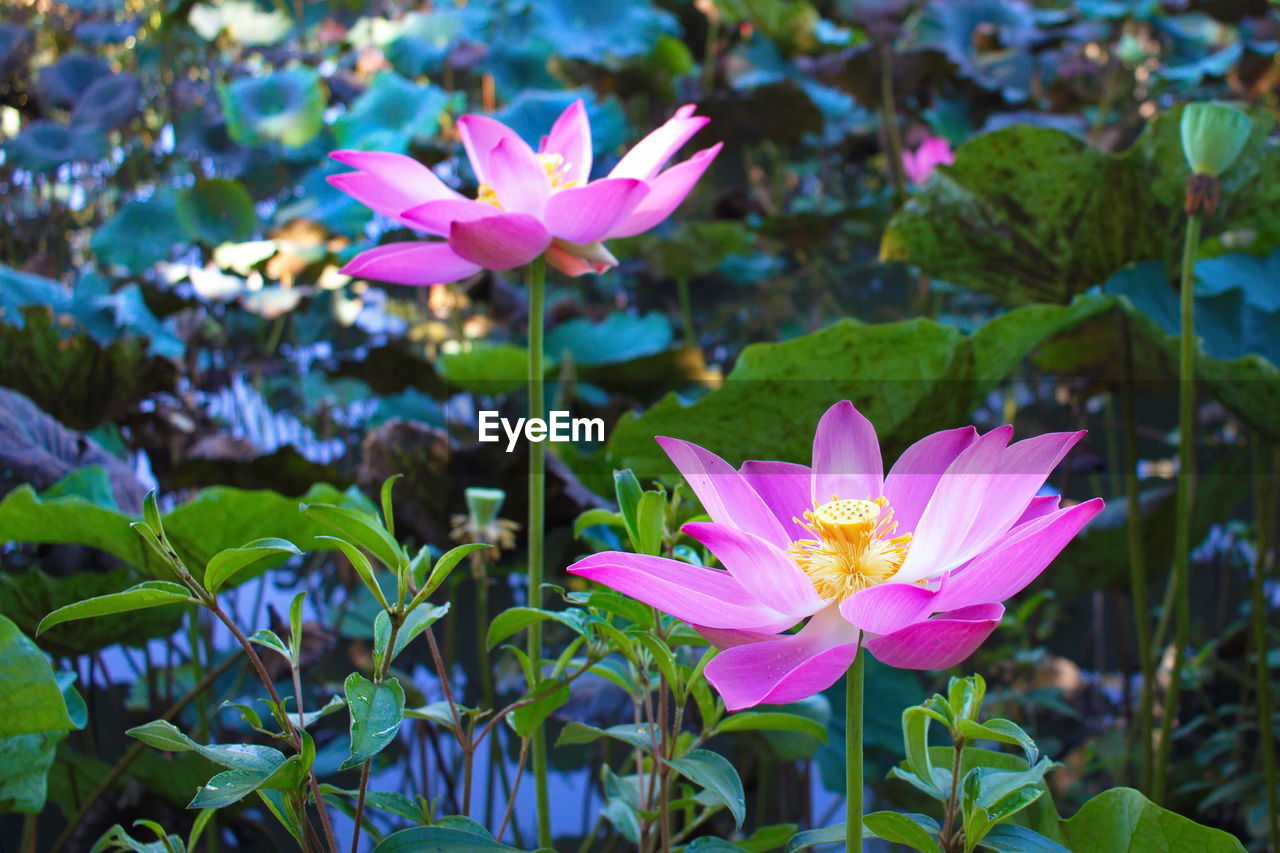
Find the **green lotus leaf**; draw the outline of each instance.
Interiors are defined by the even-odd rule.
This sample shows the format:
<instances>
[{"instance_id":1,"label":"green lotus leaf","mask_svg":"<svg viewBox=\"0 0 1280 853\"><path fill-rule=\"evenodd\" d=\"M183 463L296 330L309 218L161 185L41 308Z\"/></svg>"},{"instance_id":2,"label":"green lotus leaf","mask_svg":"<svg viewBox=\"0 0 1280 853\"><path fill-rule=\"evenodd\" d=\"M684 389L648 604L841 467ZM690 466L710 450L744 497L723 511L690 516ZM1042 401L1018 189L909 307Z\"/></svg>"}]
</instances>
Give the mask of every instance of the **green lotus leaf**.
<instances>
[{"instance_id":1,"label":"green lotus leaf","mask_svg":"<svg viewBox=\"0 0 1280 853\"><path fill-rule=\"evenodd\" d=\"M340 146L346 148L371 149L371 143L377 142L377 150L405 151L410 143L430 140L439 132L439 115L451 106L458 106L455 97L439 87L414 83L392 71L380 73L365 91L333 125L334 136Z\"/></svg>"},{"instance_id":2,"label":"green lotus leaf","mask_svg":"<svg viewBox=\"0 0 1280 853\"><path fill-rule=\"evenodd\" d=\"M1013 0L976 0L960 3L943 0L932 0L924 8L915 22L915 46L937 49L953 62L962 74L984 88L1000 92L1012 102L1027 99L1035 62L1029 49L1040 36L1031 5ZM988 47L984 42L983 33L994 32L995 45Z\"/></svg>"},{"instance_id":3,"label":"green lotus leaf","mask_svg":"<svg viewBox=\"0 0 1280 853\"><path fill-rule=\"evenodd\" d=\"M188 235L177 220L176 205L172 197L164 195L141 201L129 201L95 231L89 247L101 263L112 266L119 266L138 274L148 269L155 263L168 258L173 247L186 241Z\"/></svg>"},{"instance_id":4,"label":"green lotus leaf","mask_svg":"<svg viewBox=\"0 0 1280 853\"><path fill-rule=\"evenodd\" d=\"M51 120L37 120L25 126L22 132L7 144L6 148L15 166L38 172L52 171L67 163L97 160L102 156L105 142L101 134L92 128L66 125Z\"/></svg>"},{"instance_id":5,"label":"green lotus leaf","mask_svg":"<svg viewBox=\"0 0 1280 853\"><path fill-rule=\"evenodd\" d=\"M1101 283L1128 263L1162 259L1170 269L1176 268L1182 248L1185 186L1189 172L1181 143L1179 107L1154 120L1127 151L1114 156L1059 130L1019 125L976 137L957 149L955 164L937 169L926 184L893 217L882 239L881 258L917 264L927 275L985 292L1002 303L1014 305L1036 302L1063 303ZM1205 255L1224 252L1224 235L1235 235L1252 252L1267 252L1280 244L1280 218L1273 214L1280 202L1280 182L1263 179L1280 169L1280 150L1267 141L1275 121L1263 110L1254 110L1252 137L1222 181L1221 206L1206 226Z\"/></svg>"},{"instance_id":6,"label":"green lotus leaf","mask_svg":"<svg viewBox=\"0 0 1280 853\"><path fill-rule=\"evenodd\" d=\"M83 93L99 80L113 74L107 61L97 56L84 53L69 53L54 63L41 69L38 76L38 90L43 97L55 105L66 108L72 107Z\"/></svg>"},{"instance_id":7,"label":"green lotus leaf","mask_svg":"<svg viewBox=\"0 0 1280 853\"><path fill-rule=\"evenodd\" d=\"M680 32L678 21L673 14L651 3L640 0L614 0L610 2L595 0L544 0L531 6L538 24L539 35L549 43L555 53L565 58L578 59L607 66L615 65L621 60L648 54L662 35L674 35Z\"/></svg>"},{"instance_id":8,"label":"green lotus leaf","mask_svg":"<svg viewBox=\"0 0 1280 853\"><path fill-rule=\"evenodd\" d=\"M136 77L127 73L118 73L96 80L81 95L72 111L72 121L78 125L103 129L113 128L124 124L138 114L141 106L141 85Z\"/></svg>"},{"instance_id":9,"label":"green lotus leaf","mask_svg":"<svg viewBox=\"0 0 1280 853\"><path fill-rule=\"evenodd\" d=\"M230 179L208 179L178 194L176 211L178 221L191 237L213 246L226 242L244 241L253 235L258 221L252 197L241 182Z\"/></svg>"},{"instance_id":10,"label":"green lotus leaf","mask_svg":"<svg viewBox=\"0 0 1280 853\"><path fill-rule=\"evenodd\" d=\"M251 147L260 147L276 141L288 148L298 148L310 142L324 126L323 116L328 97L326 86L317 72L302 67L285 71L278 71L262 77L243 78L218 86L218 93L227 122L229 135L235 141Z\"/></svg>"}]
</instances>

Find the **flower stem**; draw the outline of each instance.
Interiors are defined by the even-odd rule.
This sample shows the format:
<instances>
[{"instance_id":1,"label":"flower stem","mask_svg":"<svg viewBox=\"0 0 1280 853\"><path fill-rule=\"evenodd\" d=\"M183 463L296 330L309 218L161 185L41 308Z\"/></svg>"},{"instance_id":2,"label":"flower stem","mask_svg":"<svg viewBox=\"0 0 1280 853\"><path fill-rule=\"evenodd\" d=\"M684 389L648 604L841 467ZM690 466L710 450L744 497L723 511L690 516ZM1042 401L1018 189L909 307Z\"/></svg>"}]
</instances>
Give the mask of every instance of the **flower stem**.
<instances>
[{"instance_id":1,"label":"flower stem","mask_svg":"<svg viewBox=\"0 0 1280 853\"><path fill-rule=\"evenodd\" d=\"M1280 463L1273 447L1259 437L1255 438L1256 456L1256 477L1255 504L1257 530L1255 548L1255 561L1251 589L1252 606L1251 621L1254 651L1256 657L1257 705L1260 747L1267 804L1268 826L1272 850L1280 850L1280 806L1277 801L1275 742L1272 720L1272 703L1268 654L1266 598L1264 592L1264 583L1271 560L1271 550L1274 543L1276 503L1276 480L1269 463Z\"/></svg>"},{"instance_id":2,"label":"flower stem","mask_svg":"<svg viewBox=\"0 0 1280 853\"><path fill-rule=\"evenodd\" d=\"M863 730L864 652L860 646L846 675L846 709L845 732L846 762L846 853L862 853L863 801Z\"/></svg>"},{"instance_id":3,"label":"flower stem","mask_svg":"<svg viewBox=\"0 0 1280 853\"><path fill-rule=\"evenodd\" d=\"M542 602L545 508L545 445L540 442L529 442L529 466L527 571L529 606L539 608ZM528 381L529 417L541 417L544 413L544 387L543 344L545 285L545 260L541 256L530 263L528 270L529 308L528 323ZM547 756L544 730L539 725L530 735L531 754L537 804L538 845L544 847L551 847L552 840L547 775ZM535 679L541 676L542 652L542 622L535 622L528 629L528 655Z\"/></svg>"},{"instance_id":4,"label":"flower stem","mask_svg":"<svg viewBox=\"0 0 1280 853\"><path fill-rule=\"evenodd\" d=\"M1194 426L1195 370L1194 297L1194 264L1198 251L1201 217L1193 212L1187 220L1180 284L1179 417L1178 473L1172 578L1174 593L1174 658L1161 729L1161 735L1152 788L1153 800L1159 805L1164 799L1183 668L1190 631L1190 606L1188 592L1190 533L1194 480L1193 436Z\"/></svg>"},{"instance_id":5,"label":"flower stem","mask_svg":"<svg viewBox=\"0 0 1280 853\"><path fill-rule=\"evenodd\" d=\"M1145 562L1145 544L1143 540L1139 484L1137 472L1137 434L1134 392L1134 364L1129 323L1126 317L1123 321L1126 376L1122 393L1122 410L1125 466L1124 483L1126 493L1128 556L1130 568L1130 585L1139 664L1142 678L1139 717L1135 729L1140 742L1138 777L1140 790L1149 792L1152 778L1153 753L1152 744L1155 662L1152 656L1152 630L1147 591L1148 584Z\"/></svg>"}]
</instances>

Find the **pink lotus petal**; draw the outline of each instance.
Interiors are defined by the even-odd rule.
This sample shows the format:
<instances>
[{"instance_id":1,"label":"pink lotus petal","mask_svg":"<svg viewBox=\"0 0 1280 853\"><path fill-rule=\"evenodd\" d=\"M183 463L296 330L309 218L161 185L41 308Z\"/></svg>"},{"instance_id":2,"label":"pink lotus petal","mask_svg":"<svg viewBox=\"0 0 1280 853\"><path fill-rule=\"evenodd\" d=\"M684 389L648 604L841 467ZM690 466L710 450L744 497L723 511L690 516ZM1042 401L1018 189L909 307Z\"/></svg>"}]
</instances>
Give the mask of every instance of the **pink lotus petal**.
<instances>
[{"instance_id":1,"label":"pink lotus petal","mask_svg":"<svg viewBox=\"0 0 1280 853\"><path fill-rule=\"evenodd\" d=\"M986 493L1012 432L1011 425L992 430L975 440L957 456L939 481L916 526L906 560L894 577L897 582L911 582L938 575L964 562L956 552L982 509L980 496Z\"/></svg>"},{"instance_id":2,"label":"pink lotus petal","mask_svg":"<svg viewBox=\"0 0 1280 853\"><path fill-rule=\"evenodd\" d=\"M585 558L568 567L569 572L595 581L653 606L683 621L710 627L774 632L787 628L796 621L756 601L728 572L693 565L670 559L622 552L603 552Z\"/></svg>"},{"instance_id":3,"label":"pink lotus petal","mask_svg":"<svg viewBox=\"0 0 1280 853\"><path fill-rule=\"evenodd\" d=\"M500 211L491 205L464 198L432 201L402 210L398 218L423 231L441 236L447 236L454 221L470 222L499 215Z\"/></svg>"},{"instance_id":4,"label":"pink lotus petal","mask_svg":"<svg viewBox=\"0 0 1280 853\"><path fill-rule=\"evenodd\" d=\"M792 542L780 523L760 497L733 467L715 454L689 442L665 437L656 437L659 443L696 494L713 521L753 533L781 548L787 548Z\"/></svg>"},{"instance_id":5,"label":"pink lotus petal","mask_svg":"<svg viewBox=\"0 0 1280 853\"><path fill-rule=\"evenodd\" d=\"M449 244L460 256L487 269L506 270L524 265L542 253L550 245L551 238L543 225L535 217L512 212L470 222L455 221L450 228Z\"/></svg>"},{"instance_id":6,"label":"pink lotus petal","mask_svg":"<svg viewBox=\"0 0 1280 853\"><path fill-rule=\"evenodd\" d=\"M936 594L933 590L917 584L888 582L862 590L840 604L840 611L844 618L857 627L871 634L888 634L928 618L937 609L933 604Z\"/></svg>"},{"instance_id":7,"label":"pink lotus petal","mask_svg":"<svg viewBox=\"0 0 1280 853\"><path fill-rule=\"evenodd\" d=\"M722 144L718 143L712 147L698 152L687 160L667 170L649 181L650 193L631 213L610 231L609 237L628 237L647 231L665 220L686 197L722 148Z\"/></svg>"},{"instance_id":8,"label":"pink lotus petal","mask_svg":"<svg viewBox=\"0 0 1280 853\"><path fill-rule=\"evenodd\" d=\"M1086 432L1080 431L1073 433L1050 433L1023 440L1007 447L1000 459L995 472L984 491L970 496L981 501L981 510L959 548L956 559L967 560L979 553L1008 530L1023 514L1049 476L1070 449Z\"/></svg>"},{"instance_id":9,"label":"pink lotus petal","mask_svg":"<svg viewBox=\"0 0 1280 853\"><path fill-rule=\"evenodd\" d=\"M654 177L680 148L699 130L709 122L709 118L693 116L694 106L686 105L678 110L676 116L651 132L625 154L610 173L608 177L630 177L648 181Z\"/></svg>"},{"instance_id":10,"label":"pink lotus petal","mask_svg":"<svg viewBox=\"0 0 1280 853\"><path fill-rule=\"evenodd\" d=\"M618 265L618 261L601 242L587 244L573 243L559 239L554 239L546 254L547 263L564 274L574 277L588 273L602 273Z\"/></svg>"},{"instance_id":11,"label":"pink lotus petal","mask_svg":"<svg viewBox=\"0 0 1280 853\"><path fill-rule=\"evenodd\" d=\"M564 178L568 181L584 183L589 179L593 157L592 138L587 112L581 98L569 105L558 118L540 146L540 152L560 155L564 161Z\"/></svg>"},{"instance_id":12,"label":"pink lotus petal","mask_svg":"<svg viewBox=\"0 0 1280 853\"><path fill-rule=\"evenodd\" d=\"M761 642L735 646L721 652L706 666L706 676L724 700L728 709L734 711L764 703L783 704L806 698L834 684L852 663L858 647L857 631L840 617L833 607L814 615L799 633Z\"/></svg>"},{"instance_id":13,"label":"pink lotus petal","mask_svg":"<svg viewBox=\"0 0 1280 853\"><path fill-rule=\"evenodd\" d=\"M849 401L843 401L830 407L818 423L813 444L813 467L812 498L814 505L821 505L835 499L873 500L881 495L883 471L880 449L874 427Z\"/></svg>"},{"instance_id":14,"label":"pink lotus petal","mask_svg":"<svg viewBox=\"0 0 1280 853\"><path fill-rule=\"evenodd\" d=\"M1102 510L1104 503L1100 497L1062 509L1017 527L996 545L950 575L947 582L939 591L932 605L934 610L952 610L962 607L1003 601L1018 593L1037 577L1088 522Z\"/></svg>"},{"instance_id":15,"label":"pink lotus petal","mask_svg":"<svg viewBox=\"0 0 1280 853\"><path fill-rule=\"evenodd\" d=\"M913 151L905 151L902 156L905 175L910 181L917 184L925 182L938 165L951 165L954 161L954 154L947 139L939 137L928 137Z\"/></svg>"},{"instance_id":16,"label":"pink lotus petal","mask_svg":"<svg viewBox=\"0 0 1280 853\"><path fill-rule=\"evenodd\" d=\"M406 241L384 245L360 253L340 270L345 275L407 285L425 285L456 282L475 274L482 267L458 256L447 243Z\"/></svg>"},{"instance_id":17,"label":"pink lotus petal","mask_svg":"<svg viewBox=\"0 0 1280 853\"><path fill-rule=\"evenodd\" d=\"M515 132L500 122L487 116L468 114L459 118L457 124L459 134L477 180L482 183L490 182L488 163L490 152L502 141L509 140L529 148Z\"/></svg>"},{"instance_id":18,"label":"pink lotus petal","mask_svg":"<svg viewBox=\"0 0 1280 853\"><path fill-rule=\"evenodd\" d=\"M638 179L600 179L584 186L559 191L550 196L545 208L544 221L549 231L556 237L576 243L593 243L602 239L620 220L629 215L650 191L648 185Z\"/></svg>"},{"instance_id":19,"label":"pink lotus petal","mask_svg":"<svg viewBox=\"0 0 1280 853\"><path fill-rule=\"evenodd\" d=\"M710 549L734 578L758 601L798 620L814 613L825 605L808 576L802 571L794 560L776 546L748 532L723 524L694 522L685 524L681 530Z\"/></svg>"},{"instance_id":20,"label":"pink lotus petal","mask_svg":"<svg viewBox=\"0 0 1280 853\"><path fill-rule=\"evenodd\" d=\"M432 200L450 198L461 198L460 194L449 188L424 164L408 156L389 152L341 150L330 153L330 157L370 176L384 185L387 192L401 193L410 199L409 205L397 205L397 210Z\"/></svg>"},{"instance_id":21,"label":"pink lotus petal","mask_svg":"<svg viewBox=\"0 0 1280 853\"><path fill-rule=\"evenodd\" d=\"M931 434L908 447L894 464L884 482L883 493L893 510L899 533L908 533L914 531L943 474L958 455L977 439L978 432L971 426Z\"/></svg>"},{"instance_id":22,"label":"pink lotus petal","mask_svg":"<svg viewBox=\"0 0 1280 853\"><path fill-rule=\"evenodd\" d=\"M550 194L550 183L545 171L530 148L522 140L502 139L490 152L486 166L489 184L503 208L508 211L542 217Z\"/></svg>"},{"instance_id":23,"label":"pink lotus petal","mask_svg":"<svg viewBox=\"0 0 1280 853\"><path fill-rule=\"evenodd\" d=\"M1014 529L1029 522L1057 511L1060 507L1061 499L1060 495L1035 496L1027 506L1023 513L1013 525Z\"/></svg>"},{"instance_id":24,"label":"pink lotus petal","mask_svg":"<svg viewBox=\"0 0 1280 853\"><path fill-rule=\"evenodd\" d=\"M384 216L401 221L398 213L406 206L416 203L421 200L401 188L388 185L375 176L360 172L346 172L326 177L326 181L332 186L350 196L367 207Z\"/></svg>"},{"instance_id":25,"label":"pink lotus petal","mask_svg":"<svg viewBox=\"0 0 1280 853\"><path fill-rule=\"evenodd\" d=\"M740 467L740 474L760 496L782 525L788 536L794 539L811 538L812 534L804 528L799 521L805 512L813 508L811 497L811 469L807 466L785 462L747 461Z\"/></svg>"},{"instance_id":26,"label":"pink lotus petal","mask_svg":"<svg viewBox=\"0 0 1280 853\"><path fill-rule=\"evenodd\" d=\"M766 641L776 639L779 635L775 632L767 632L733 629L712 628L700 625L691 626L713 646L721 650L741 645Z\"/></svg>"},{"instance_id":27,"label":"pink lotus petal","mask_svg":"<svg viewBox=\"0 0 1280 853\"><path fill-rule=\"evenodd\" d=\"M898 668L928 670L944 669L957 665L971 655L994 630L1003 615L1004 607L999 604L983 604L939 615L883 636L864 639L865 648L884 664Z\"/></svg>"}]
</instances>

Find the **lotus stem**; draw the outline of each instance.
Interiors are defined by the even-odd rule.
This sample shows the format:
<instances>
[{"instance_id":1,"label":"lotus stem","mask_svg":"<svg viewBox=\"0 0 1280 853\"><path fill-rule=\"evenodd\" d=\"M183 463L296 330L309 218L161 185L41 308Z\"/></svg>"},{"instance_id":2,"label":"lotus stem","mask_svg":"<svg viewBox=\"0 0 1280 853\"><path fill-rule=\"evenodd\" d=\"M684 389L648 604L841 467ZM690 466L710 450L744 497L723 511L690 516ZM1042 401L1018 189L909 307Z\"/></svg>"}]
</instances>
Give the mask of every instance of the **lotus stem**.
<instances>
[{"instance_id":1,"label":"lotus stem","mask_svg":"<svg viewBox=\"0 0 1280 853\"><path fill-rule=\"evenodd\" d=\"M1256 665L1256 694L1261 758L1267 805L1268 827L1272 850L1280 850L1280 807L1278 803L1275 743L1272 720L1272 704L1267 636L1267 604L1264 592L1264 583L1271 561L1271 551L1274 544L1274 529L1276 509L1276 482L1273 467L1268 469L1268 463L1280 463L1273 446L1259 438L1256 443L1256 484L1254 498L1257 530L1254 569L1251 587L1251 624Z\"/></svg>"},{"instance_id":2,"label":"lotus stem","mask_svg":"<svg viewBox=\"0 0 1280 853\"><path fill-rule=\"evenodd\" d=\"M540 609L542 602L545 508L545 445L540 442L529 442L529 469L527 569L529 606ZM545 286L545 260L541 256L530 263L528 270L529 305L528 324L528 392L530 417L542 417L544 413L544 388L543 345ZM552 841L547 773L547 753L544 729L540 725L530 734L530 747L537 805L538 845L550 848ZM535 679L541 678L542 646L542 625L536 621L528 629L528 655Z\"/></svg>"},{"instance_id":3,"label":"lotus stem","mask_svg":"<svg viewBox=\"0 0 1280 853\"><path fill-rule=\"evenodd\" d=\"M1195 382L1194 286L1194 264L1198 251L1201 221L1200 213L1191 213L1187 221L1181 275L1180 295L1178 476L1176 494L1176 513L1174 537L1174 554L1171 583L1174 591L1174 658L1162 723L1161 735L1152 788L1153 800L1161 805L1165 798L1174 727L1190 629L1190 606L1188 590L1191 515L1194 495L1194 456L1193 449Z\"/></svg>"},{"instance_id":4,"label":"lotus stem","mask_svg":"<svg viewBox=\"0 0 1280 853\"><path fill-rule=\"evenodd\" d=\"M859 648L852 664L846 675L846 705L845 736L846 758L846 853L861 853L862 848L864 762L863 757L864 653L859 639Z\"/></svg>"},{"instance_id":5,"label":"lotus stem","mask_svg":"<svg viewBox=\"0 0 1280 853\"><path fill-rule=\"evenodd\" d=\"M1126 366L1126 376L1121 398L1122 408L1125 474L1124 479L1127 507L1126 521L1131 595L1138 657L1142 680L1137 731L1140 742L1138 777L1140 789L1150 792L1153 767L1153 717L1155 662L1152 656L1152 630L1147 591L1145 544L1143 540L1139 484L1137 472L1137 438L1132 349L1128 319L1123 326Z\"/></svg>"}]
</instances>

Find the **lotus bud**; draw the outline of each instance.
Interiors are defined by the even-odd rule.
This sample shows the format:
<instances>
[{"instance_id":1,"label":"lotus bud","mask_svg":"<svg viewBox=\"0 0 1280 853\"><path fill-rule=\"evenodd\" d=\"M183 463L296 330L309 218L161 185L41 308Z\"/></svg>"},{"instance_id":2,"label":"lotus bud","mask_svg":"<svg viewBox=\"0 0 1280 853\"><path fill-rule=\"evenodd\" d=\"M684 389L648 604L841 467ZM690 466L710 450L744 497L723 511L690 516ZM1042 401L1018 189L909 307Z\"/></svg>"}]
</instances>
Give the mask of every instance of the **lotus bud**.
<instances>
[{"instance_id":1,"label":"lotus bud","mask_svg":"<svg viewBox=\"0 0 1280 853\"><path fill-rule=\"evenodd\" d=\"M505 500L505 492L500 489L476 487L470 487L465 490L465 498L468 508L471 522L478 529L487 529L495 522Z\"/></svg>"},{"instance_id":2,"label":"lotus bud","mask_svg":"<svg viewBox=\"0 0 1280 853\"><path fill-rule=\"evenodd\" d=\"M1223 103L1208 102L1188 104L1182 113L1180 128L1184 153L1193 173L1188 181L1185 208L1188 214L1212 214L1218 206L1220 189L1219 178L1238 158L1251 133L1252 121L1248 114L1237 108Z\"/></svg>"}]
</instances>

